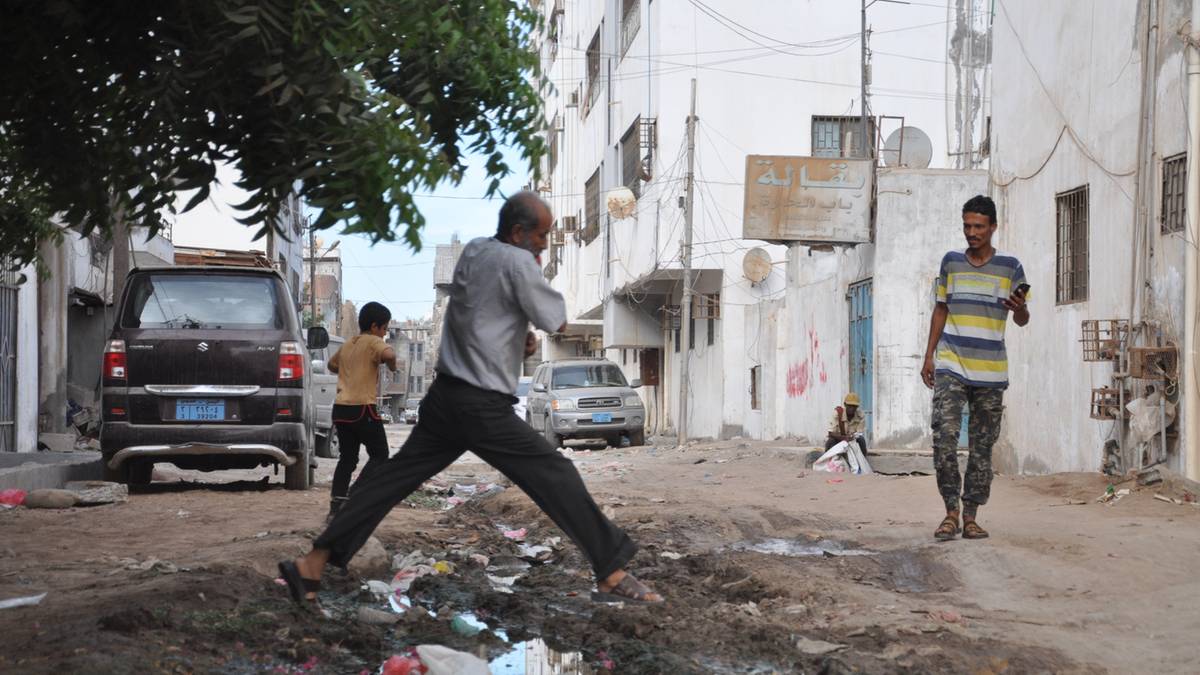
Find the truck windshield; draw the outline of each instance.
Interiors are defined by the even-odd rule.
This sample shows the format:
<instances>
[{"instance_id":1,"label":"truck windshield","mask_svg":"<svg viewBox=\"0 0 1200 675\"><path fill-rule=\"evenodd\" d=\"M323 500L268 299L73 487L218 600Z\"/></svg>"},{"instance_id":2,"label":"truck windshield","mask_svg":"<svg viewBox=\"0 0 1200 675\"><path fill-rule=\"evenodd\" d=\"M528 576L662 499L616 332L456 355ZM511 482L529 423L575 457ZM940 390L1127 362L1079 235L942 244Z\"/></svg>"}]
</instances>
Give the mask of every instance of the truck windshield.
<instances>
[{"instance_id":1,"label":"truck windshield","mask_svg":"<svg viewBox=\"0 0 1200 675\"><path fill-rule=\"evenodd\" d=\"M211 328L279 329L284 327L276 285L270 277L214 273L210 274L138 274L131 279L131 287L122 318L122 326L133 328L189 329Z\"/></svg>"},{"instance_id":2,"label":"truck windshield","mask_svg":"<svg viewBox=\"0 0 1200 675\"><path fill-rule=\"evenodd\" d=\"M617 366L610 364L567 366L555 368L552 381L552 389L607 387L621 387L628 386L623 374Z\"/></svg>"}]
</instances>

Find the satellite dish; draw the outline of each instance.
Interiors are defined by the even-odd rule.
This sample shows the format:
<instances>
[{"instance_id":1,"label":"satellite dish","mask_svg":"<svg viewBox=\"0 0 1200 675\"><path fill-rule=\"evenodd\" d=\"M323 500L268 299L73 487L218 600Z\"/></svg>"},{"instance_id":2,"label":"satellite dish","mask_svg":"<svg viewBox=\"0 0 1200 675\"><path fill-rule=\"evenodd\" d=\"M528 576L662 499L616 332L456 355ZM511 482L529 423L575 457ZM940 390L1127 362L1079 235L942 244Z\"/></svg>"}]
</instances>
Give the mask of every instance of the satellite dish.
<instances>
[{"instance_id":1,"label":"satellite dish","mask_svg":"<svg viewBox=\"0 0 1200 675\"><path fill-rule=\"evenodd\" d=\"M743 268L744 276L753 283L760 283L766 279L770 274L772 269L772 262L769 254L762 248L756 247L749 250L745 255L743 259Z\"/></svg>"},{"instance_id":2,"label":"satellite dish","mask_svg":"<svg viewBox=\"0 0 1200 675\"><path fill-rule=\"evenodd\" d=\"M637 204L636 197L628 187L621 186L608 191L606 200L608 211L612 218L621 219L627 218L631 216L636 212Z\"/></svg>"},{"instance_id":3,"label":"satellite dish","mask_svg":"<svg viewBox=\"0 0 1200 675\"><path fill-rule=\"evenodd\" d=\"M928 168L932 158L932 144L927 134L918 128L909 126L905 126L891 133L886 140L881 154L885 165L889 167Z\"/></svg>"}]
</instances>

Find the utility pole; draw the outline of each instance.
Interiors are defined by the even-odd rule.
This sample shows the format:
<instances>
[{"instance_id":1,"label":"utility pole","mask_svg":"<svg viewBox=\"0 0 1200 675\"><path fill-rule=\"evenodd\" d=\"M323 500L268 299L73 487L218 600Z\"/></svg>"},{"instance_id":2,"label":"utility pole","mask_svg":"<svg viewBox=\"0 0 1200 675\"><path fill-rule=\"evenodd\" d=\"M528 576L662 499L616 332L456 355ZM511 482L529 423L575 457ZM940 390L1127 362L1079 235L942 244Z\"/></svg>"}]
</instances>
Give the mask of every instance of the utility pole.
<instances>
[{"instance_id":1,"label":"utility pole","mask_svg":"<svg viewBox=\"0 0 1200 675\"><path fill-rule=\"evenodd\" d=\"M310 271L310 285L309 289L310 299L310 316L309 327L317 325L316 318L316 298L315 279L316 253L314 228L310 222L308 229L309 239L308 255Z\"/></svg>"},{"instance_id":2,"label":"utility pole","mask_svg":"<svg viewBox=\"0 0 1200 675\"><path fill-rule=\"evenodd\" d=\"M684 284L682 297L681 334L680 404L679 409L678 442L680 446L686 445L688 438L689 371L691 334L692 296L693 277L692 264L694 177L695 125L696 119L696 81L694 77L691 81L691 108L687 123L687 151L686 200L684 241L681 253L684 272Z\"/></svg>"},{"instance_id":3,"label":"utility pole","mask_svg":"<svg viewBox=\"0 0 1200 675\"><path fill-rule=\"evenodd\" d=\"M860 58L860 83L861 87L860 94L860 148L861 156L865 158L869 156L867 136L868 131L867 118L867 34L866 13L867 5L866 0L861 0Z\"/></svg>"}]
</instances>

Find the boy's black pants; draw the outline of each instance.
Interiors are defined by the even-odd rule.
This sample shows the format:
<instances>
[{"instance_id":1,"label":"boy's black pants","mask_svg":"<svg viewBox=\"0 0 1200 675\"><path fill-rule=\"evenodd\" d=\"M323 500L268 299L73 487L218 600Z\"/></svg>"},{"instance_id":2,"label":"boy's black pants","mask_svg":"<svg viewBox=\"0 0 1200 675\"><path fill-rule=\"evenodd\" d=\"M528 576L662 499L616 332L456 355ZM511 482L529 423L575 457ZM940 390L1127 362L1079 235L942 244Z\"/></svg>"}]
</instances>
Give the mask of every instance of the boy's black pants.
<instances>
[{"instance_id":1,"label":"boy's black pants","mask_svg":"<svg viewBox=\"0 0 1200 675\"><path fill-rule=\"evenodd\" d=\"M334 405L332 415L335 429L340 446L340 454L332 482L331 498L343 498L348 495L351 478L358 464L361 444L366 447L369 459L363 470L363 475L388 459L389 451L384 426L375 405Z\"/></svg>"}]
</instances>

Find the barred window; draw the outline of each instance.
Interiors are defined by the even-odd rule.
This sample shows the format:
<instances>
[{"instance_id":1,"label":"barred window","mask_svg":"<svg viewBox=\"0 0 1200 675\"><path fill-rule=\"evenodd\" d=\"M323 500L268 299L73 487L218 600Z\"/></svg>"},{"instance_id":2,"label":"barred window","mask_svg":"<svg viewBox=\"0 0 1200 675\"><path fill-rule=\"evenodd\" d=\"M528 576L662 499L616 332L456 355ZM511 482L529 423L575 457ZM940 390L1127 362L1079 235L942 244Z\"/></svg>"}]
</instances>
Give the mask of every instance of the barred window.
<instances>
[{"instance_id":1,"label":"barred window","mask_svg":"<svg viewBox=\"0 0 1200 675\"><path fill-rule=\"evenodd\" d=\"M588 46L586 53L587 81L587 103L589 110L599 97L600 92L599 81L601 68L600 64L601 60L600 47L603 21L597 30Z\"/></svg>"},{"instance_id":2,"label":"barred window","mask_svg":"<svg viewBox=\"0 0 1200 675\"><path fill-rule=\"evenodd\" d=\"M1067 304L1087 300L1089 267L1088 260L1088 244L1089 189L1087 185L1056 195L1056 304Z\"/></svg>"},{"instance_id":3,"label":"barred window","mask_svg":"<svg viewBox=\"0 0 1200 675\"><path fill-rule=\"evenodd\" d=\"M1164 159L1163 164L1163 171L1161 225L1161 230L1163 234L1182 232L1186 226L1186 195L1185 191L1187 172L1187 154L1183 153Z\"/></svg>"},{"instance_id":4,"label":"barred window","mask_svg":"<svg viewBox=\"0 0 1200 675\"><path fill-rule=\"evenodd\" d=\"M831 116L812 116L812 157L862 157L861 126L861 117ZM868 134L870 138L870 150L874 151L874 121L868 118Z\"/></svg>"},{"instance_id":5,"label":"barred window","mask_svg":"<svg viewBox=\"0 0 1200 675\"><path fill-rule=\"evenodd\" d=\"M622 0L621 43L621 54L623 59L640 27L640 4L638 0Z\"/></svg>"},{"instance_id":6,"label":"barred window","mask_svg":"<svg viewBox=\"0 0 1200 675\"><path fill-rule=\"evenodd\" d=\"M582 238L585 243L590 243L595 240L599 233L600 223L600 178L601 168L598 167L585 184L585 224L582 234Z\"/></svg>"},{"instance_id":7,"label":"barred window","mask_svg":"<svg viewBox=\"0 0 1200 675\"><path fill-rule=\"evenodd\" d=\"M622 183L631 190L636 197L640 197L641 182L640 177L641 148L639 134L640 118L635 120L620 140L620 148L622 167Z\"/></svg>"}]
</instances>

